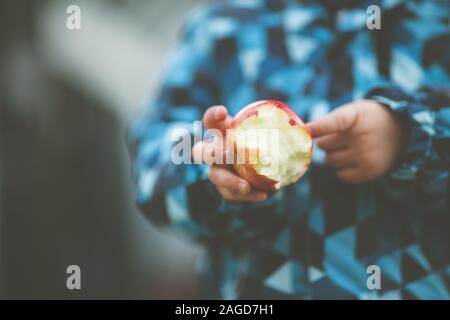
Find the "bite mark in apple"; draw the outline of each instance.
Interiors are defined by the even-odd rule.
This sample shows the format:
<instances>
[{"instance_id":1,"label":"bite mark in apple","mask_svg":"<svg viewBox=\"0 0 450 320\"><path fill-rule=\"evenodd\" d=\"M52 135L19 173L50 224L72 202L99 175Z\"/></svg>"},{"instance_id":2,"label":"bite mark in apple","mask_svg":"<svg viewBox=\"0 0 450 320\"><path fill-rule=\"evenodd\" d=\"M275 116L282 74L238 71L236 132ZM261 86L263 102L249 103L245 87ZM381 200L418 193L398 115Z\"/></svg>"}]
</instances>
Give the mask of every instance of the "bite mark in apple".
<instances>
[{"instance_id":1,"label":"bite mark in apple","mask_svg":"<svg viewBox=\"0 0 450 320\"><path fill-rule=\"evenodd\" d=\"M308 130L302 120L292 109L282 102L271 100L265 100L252 103L241 110L236 116L232 123L234 144L236 159L234 166L236 173L248 181L256 188L266 191L274 191L298 181L307 170L311 161L312 147L312 140ZM249 152L253 152L256 161L250 161Z\"/></svg>"}]
</instances>

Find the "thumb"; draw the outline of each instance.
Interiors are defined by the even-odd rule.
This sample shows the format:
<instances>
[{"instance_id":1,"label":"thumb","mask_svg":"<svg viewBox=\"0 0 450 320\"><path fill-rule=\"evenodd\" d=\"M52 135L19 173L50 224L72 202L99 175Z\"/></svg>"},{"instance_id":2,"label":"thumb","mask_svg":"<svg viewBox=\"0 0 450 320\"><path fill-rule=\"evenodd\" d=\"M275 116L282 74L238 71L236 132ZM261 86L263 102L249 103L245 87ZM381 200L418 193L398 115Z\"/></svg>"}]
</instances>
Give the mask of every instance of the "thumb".
<instances>
[{"instance_id":1,"label":"thumb","mask_svg":"<svg viewBox=\"0 0 450 320\"><path fill-rule=\"evenodd\" d=\"M345 132L349 130L354 126L356 122L358 117L358 113L356 108L354 104L350 104L339 107L328 114L319 119L314 121L307 124L307 126L313 138L318 138L318 137L334 133L341 133Z\"/></svg>"},{"instance_id":2,"label":"thumb","mask_svg":"<svg viewBox=\"0 0 450 320\"><path fill-rule=\"evenodd\" d=\"M228 116L228 112L226 107L222 106L214 106L207 109L204 114L203 119L203 123L206 129L217 129L223 131L229 127L231 123L232 119Z\"/></svg>"}]
</instances>

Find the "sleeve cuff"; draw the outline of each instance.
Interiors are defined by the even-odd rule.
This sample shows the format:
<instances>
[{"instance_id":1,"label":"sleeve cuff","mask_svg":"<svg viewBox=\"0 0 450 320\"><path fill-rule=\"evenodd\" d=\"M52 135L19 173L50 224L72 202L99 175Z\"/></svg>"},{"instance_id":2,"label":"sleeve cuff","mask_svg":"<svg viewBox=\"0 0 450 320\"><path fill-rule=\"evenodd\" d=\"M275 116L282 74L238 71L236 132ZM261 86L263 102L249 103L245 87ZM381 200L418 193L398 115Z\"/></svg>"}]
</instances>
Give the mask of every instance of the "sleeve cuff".
<instances>
[{"instance_id":1,"label":"sleeve cuff","mask_svg":"<svg viewBox=\"0 0 450 320\"><path fill-rule=\"evenodd\" d=\"M406 151L401 163L391 170L388 177L398 180L412 180L416 178L418 174L432 155L432 137L434 133L434 114L429 108L397 89L386 88L372 89L366 96L367 99L373 100L388 107L392 111L408 123L409 130L409 134Z\"/></svg>"}]
</instances>

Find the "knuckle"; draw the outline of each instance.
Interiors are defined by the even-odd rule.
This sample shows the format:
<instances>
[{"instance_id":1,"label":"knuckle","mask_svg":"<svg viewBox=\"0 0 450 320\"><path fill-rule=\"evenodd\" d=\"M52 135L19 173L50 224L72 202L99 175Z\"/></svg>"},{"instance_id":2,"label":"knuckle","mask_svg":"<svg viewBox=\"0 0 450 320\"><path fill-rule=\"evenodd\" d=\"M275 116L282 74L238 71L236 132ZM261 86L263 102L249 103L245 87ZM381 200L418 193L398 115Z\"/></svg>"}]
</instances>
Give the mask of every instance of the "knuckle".
<instances>
[{"instance_id":1,"label":"knuckle","mask_svg":"<svg viewBox=\"0 0 450 320\"><path fill-rule=\"evenodd\" d=\"M346 130L346 127L347 119L345 115L340 115L342 116L337 117L337 123L338 129L341 133L342 132Z\"/></svg>"},{"instance_id":2,"label":"knuckle","mask_svg":"<svg viewBox=\"0 0 450 320\"><path fill-rule=\"evenodd\" d=\"M355 124L358 117L358 113L357 109L355 109L353 105L347 105L342 111L336 121L340 132L345 132L351 129L354 125Z\"/></svg>"}]
</instances>

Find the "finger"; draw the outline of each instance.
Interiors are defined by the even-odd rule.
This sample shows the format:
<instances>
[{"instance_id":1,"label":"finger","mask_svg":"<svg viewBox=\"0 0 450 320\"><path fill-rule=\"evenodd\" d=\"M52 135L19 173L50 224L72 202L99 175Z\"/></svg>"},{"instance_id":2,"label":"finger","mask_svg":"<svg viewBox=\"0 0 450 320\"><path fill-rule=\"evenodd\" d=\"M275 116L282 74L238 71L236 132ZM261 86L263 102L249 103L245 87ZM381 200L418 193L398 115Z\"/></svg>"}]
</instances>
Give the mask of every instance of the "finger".
<instances>
[{"instance_id":1,"label":"finger","mask_svg":"<svg viewBox=\"0 0 450 320\"><path fill-rule=\"evenodd\" d=\"M199 164L203 163L211 165L214 164L225 164L233 161L233 155L231 151L227 149L225 144L222 140L218 139L213 141L201 141L195 144L192 150L192 156L194 160L194 163Z\"/></svg>"},{"instance_id":2,"label":"finger","mask_svg":"<svg viewBox=\"0 0 450 320\"><path fill-rule=\"evenodd\" d=\"M344 150L339 150L332 152L327 153L326 158L326 163L336 168L340 168L352 166L354 163L354 156L353 152L349 149L342 149Z\"/></svg>"},{"instance_id":3,"label":"finger","mask_svg":"<svg viewBox=\"0 0 450 320\"><path fill-rule=\"evenodd\" d=\"M231 193L233 194L242 196L250 194L251 190L252 190L251 186L247 181L236 175L226 168L214 165L209 169L208 176L210 180L216 187L225 188Z\"/></svg>"},{"instance_id":4,"label":"finger","mask_svg":"<svg viewBox=\"0 0 450 320\"><path fill-rule=\"evenodd\" d=\"M228 200L226 201L236 202L241 201L239 196L233 193L229 190L226 188L218 186L216 186L217 191L219 192L223 199Z\"/></svg>"},{"instance_id":5,"label":"finger","mask_svg":"<svg viewBox=\"0 0 450 320\"><path fill-rule=\"evenodd\" d=\"M340 180L347 183L355 183L362 182L363 180L361 173L356 166L348 166L350 167L345 167L337 171L337 175Z\"/></svg>"},{"instance_id":6,"label":"finger","mask_svg":"<svg viewBox=\"0 0 450 320\"><path fill-rule=\"evenodd\" d=\"M203 119L203 123L206 129L218 129L224 132L231 124L232 119L228 116L228 112L225 106L214 106L207 109L204 114Z\"/></svg>"},{"instance_id":7,"label":"finger","mask_svg":"<svg viewBox=\"0 0 450 320\"><path fill-rule=\"evenodd\" d=\"M354 104L349 104L338 108L321 118L308 124L307 126L313 138L317 138L328 134L337 133L341 133L345 132L349 130L353 127L357 120L358 114L357 109Z\"/></svg>"},{"instance_id":8,"label":"finger","mask_svg":"<svg viewBox=\"0 0 450 320\"><path fill-rule=\"evenodd\" d=\"M267 199L268 195L266 192L262 191L258 191L254 190L249 195L241 196L241 199L245 201L250 201L257 202L264 201Z\"/></svg>"},{"instance_id":9,"label":"finger","mask_svg":"<svg viewBox=\"0 0 450 320\"><path fill-rule=\"evenodd\" d=\"M333 134L327 135L320 137L316 140L318 146L322 149L329 152L330 151L334 151L347 148L348 146L348 138L343 134L335 133Z\"/></svg>"},{"instance_id":10,"label":"finger","mask_svg":"<svg viewBox=\"0 0 450 320\"><path fill-rule=\"evenodd\" d=\"M261 191L252 191L250 194L246 195L241 195L234 193L228 189L223 187L217 187L218 192L220 193L225 200L233 202L244 202L242 201L260 202L266 200L268 195L265 192Z\"/></svg>"}]
</instances>

